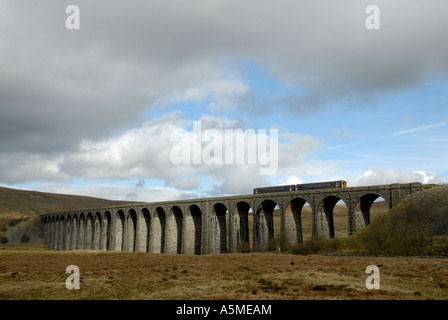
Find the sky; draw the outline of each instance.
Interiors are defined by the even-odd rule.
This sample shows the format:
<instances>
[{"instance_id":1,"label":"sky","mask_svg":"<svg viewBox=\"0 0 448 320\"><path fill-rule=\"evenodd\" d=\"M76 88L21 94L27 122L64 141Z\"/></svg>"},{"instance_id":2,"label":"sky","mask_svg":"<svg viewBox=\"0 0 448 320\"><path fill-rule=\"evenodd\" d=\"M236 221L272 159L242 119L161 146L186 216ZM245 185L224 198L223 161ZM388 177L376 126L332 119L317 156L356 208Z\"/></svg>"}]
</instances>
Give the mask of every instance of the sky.
<instances>
[{"instance_id":1,"label":"sky","mask_svg":"<svg viewBox=\"0 0 448 320\"><path fill-rule=\"evenodd\" d=\"M347 0L244 0L122 0L24 1L2 0L0 4L0 186L48 192L85 195L117 200L141 201L145 202L231 195L251 194L255 187L345 179L350 186L416 182L448 184L448 43L446 39L448 3L444 0L351 1ZM244 142L242 148L235 147L233 154L224 147L225 132L232 132ZM372 3L379 10L375 16L365 10ZM70 5L77 5L79 16L65 9ZM367 28L368 21L378 23L379 29ZM67 27L78 18L80 29ZM242 152L244 162L235 161ZM270 165L270 174L261 174ZM251 153L256 161L248 161Z\"/></svg>"}]
</instances>

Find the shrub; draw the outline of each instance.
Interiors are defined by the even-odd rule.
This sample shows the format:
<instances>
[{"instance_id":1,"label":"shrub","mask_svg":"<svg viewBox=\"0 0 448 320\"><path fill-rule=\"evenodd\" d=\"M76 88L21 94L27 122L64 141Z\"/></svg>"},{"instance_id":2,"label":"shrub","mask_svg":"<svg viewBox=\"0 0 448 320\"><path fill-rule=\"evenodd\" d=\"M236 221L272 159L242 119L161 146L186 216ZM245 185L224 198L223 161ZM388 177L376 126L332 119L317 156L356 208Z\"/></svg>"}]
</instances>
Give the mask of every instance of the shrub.
<instances>
[{"instance_id":1,"label":"shrub","mask_svg":"<svg viewBox=\"0 0 448 320\"><path fill-rule=\"evenodd\" d=\"M9 239L5 236L4 236L0 239L0 243L3 244L5 244L9 242Z\"/></svg>"},{"instance_id":2,"label":"shrub","mask_svg":"<svg viewBox=\"0 0 448 320\"><path fill-rule=\"evenodd\" d=\"M314 254L320 252L322 245L323 240L321 238L317 237L314 237L304 242L303 247L303 253L306 254Z\"/></svg>"},{"instance_id":3,"label":"shrub","mask_svg":"<svg viewBox=\"0 0 448 320\"><path fill-rule=\"evenodd\" d=\"M21 220L19 219L11 219L9 222L9 226L12 227L13 227L18 224Z\"/></svg>"},{"instance_id":4,"label":"shrub","mask_svg":"<svg viewBox=\"0 0 448 320\"><path fill-rule=\"evenodd\" d=\"M421 200L420 202L412 201L407 201L389 211L389 214L380 218L357 235L358 238L369 255L401 255L405 256L414 255L429 255L434 254L434 236L438 235L445 228L443 214L437 209L437 202L428 204Z\"/></svg>"},{"instance_id":5,"label":"shrub","mask_svg":"<svg viewBox=\"0 0 448 320\"><path fill-rule=\"evenodd\" d=\"M22 243L28 242L30 239L30 238L27 233L24 233L21 238L20 241Z\"/></svg>"}]
</instances>

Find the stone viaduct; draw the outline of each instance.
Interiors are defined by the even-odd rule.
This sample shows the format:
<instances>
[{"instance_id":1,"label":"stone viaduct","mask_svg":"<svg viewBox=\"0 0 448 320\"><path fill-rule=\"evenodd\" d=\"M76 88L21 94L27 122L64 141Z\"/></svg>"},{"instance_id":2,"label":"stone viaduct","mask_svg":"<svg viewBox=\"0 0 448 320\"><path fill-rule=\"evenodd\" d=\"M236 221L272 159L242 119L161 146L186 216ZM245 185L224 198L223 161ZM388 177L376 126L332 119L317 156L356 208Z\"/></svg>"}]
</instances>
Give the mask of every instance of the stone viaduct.
<instances>
[{"instance_id":1,"label":"stone viaduct","mask_svg":"<svg viewBox=\"0 0 448 320\"><path fill-rule=\"evenodd\" d=\"M233 252L246 252L266 249L270 240L274 239L274 229L279 230L289 244L302 243L302 224L301 211L305 204L310 205L312 212L312 235L324 238L334 237L333 210L337 202L341 200L347 205L348 218L348 235L353 234L370 223L370 207L377 198L381 197L391 208L401 202L406 196L424 189L421 183L410 183L346 188L342 189L328 189L244 195L146 203L133 203L129 205L50 214L40 216L45 243L51 248L59 250L106 250L182 254L209 254ZM280 213L280 225L274 225L273 212L276 207Z\"/></svg>"}]
</instances>

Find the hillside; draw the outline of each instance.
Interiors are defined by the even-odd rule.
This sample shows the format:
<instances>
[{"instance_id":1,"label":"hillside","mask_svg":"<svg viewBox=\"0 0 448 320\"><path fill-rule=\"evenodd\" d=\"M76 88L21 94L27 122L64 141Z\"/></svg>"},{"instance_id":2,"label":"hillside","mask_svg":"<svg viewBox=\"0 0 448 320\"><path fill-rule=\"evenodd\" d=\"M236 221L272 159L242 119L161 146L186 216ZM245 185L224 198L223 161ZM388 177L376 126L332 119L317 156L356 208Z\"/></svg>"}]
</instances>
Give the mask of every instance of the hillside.
<instances>
[{"instance_id":1,"label":"hillside","mask_svg":"<svg viewBox=\"0 0 448 320\"><path fill-rule=\"evenodd\" d=\"M129 202L121 201L116 201L91 197L30 191L0 187L0 236L7 234L10 241L14 239L18 241L24 233L28 227L29 222L31 222L30 229L35 224L31 221L39 215L49 213L79 210L87 208L97 208L105 206L124 204ZM24 230L23 226L25 220L27 226Z\"/></svg>"},{"instance_id":2,"label":"hillside","mask_svg":"<svg viewBox=\"0 0 448 320\"><path fill-rule=\"evenodd\" d=\"M30 217L42 214L67 211L78 210L88 208L93 208L105 206L126 203L125 201L114 201L105 199L83 196L48 193L33 191L20 190L2 187L0 187L0 218L11 218Z\"/></svg>"},{"instance_id":3,"label":"hillside","mask_svg":"<svg viewBox=\"0 0 448 320\"><path fill-rule=\"evenodd\" d=\"M379 228L391 227L395 228L413 230L413 231L422 230L429 236L440 236L448 234L448 186L439 186L416 193L409 196L400 204L392 209L388 215L384 216L368 226L359 235L367 234Z\"/></svg>"},{"instance_id":4,"label":"hillside","mask_svg":"<svg viewBox=\"0 0 448 320\"><path fill-rule=\"evenodd\" d=\"M448 186L439 186L433 188L427 189L409 196L400 204L392 209L386 214L378 218L365 228L360 231L347 240L346 245L363 253L371 254L392 255L448 255Z\"/></svg>"}]
</instances>

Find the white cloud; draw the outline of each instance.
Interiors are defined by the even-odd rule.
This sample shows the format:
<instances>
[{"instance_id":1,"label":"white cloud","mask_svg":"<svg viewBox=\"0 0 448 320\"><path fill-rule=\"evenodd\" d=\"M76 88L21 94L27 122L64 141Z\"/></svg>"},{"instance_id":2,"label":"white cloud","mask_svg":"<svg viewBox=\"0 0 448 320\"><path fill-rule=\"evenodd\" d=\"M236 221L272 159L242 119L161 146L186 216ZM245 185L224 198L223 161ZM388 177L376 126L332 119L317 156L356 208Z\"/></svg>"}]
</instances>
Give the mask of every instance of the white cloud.
<instances>
[{"instance_id":1,"label":"white cloud","mask_svg":"<svg viewBox=\"0 0 448 320\"><path fill-rule=\"evenodd\" d=\"M365 29L365 11L368 1L309 1L281 0L277 1L237 0L213 2L201 0L188 1L94 1L78 0L77 5L81 8L82 29L68 33L64 26L65 4L55 0L36 3L3 0L0 10L2 24L0 58L2 72L0 76L0 150L22 151L35 148L43 152L69 149L84 139L97 140L110 136L116 130L141 125L140 119L147 109L156 105L188 100L198 101L209 95L213 96L212 110L225 110L236 107L252 115L272 111L272 107L253 105L258 92L243 80L238 68L245 62L255 63L280 82L303 89L301 94L283 94L270 101L277 104L275 111L302 116L320 111L330 104L350 107L371 105L391 93L421 85L436 71L438 76L448 71L447 43L441 30L446 30L448 23L445 15L447 4L444 0L412 1L390 1L380 0L376 3L386 14L383 20L385 31L371 32Z\"/></svg>"},{"instance_id":2,"label":"white cloud","mask_svg":"<svg viewBox=\"0 0 448 320\"><path fill-rule=\"evenodd\" d=\"M238 164L235 160L229 163L224 160L226 150L223 148L223 164L206 164L203 159L200 165L192 162L188 164L176 164L171 161L170 153L176 142L169 140L173 130L183 130L186 134L192 123L177 112L147 122L139 128L127 131L115 137L97 141L83 141L76 149L46 158L44 162L35 157L21 159L22 165L14 171L14 175L9 175L8 180L12 183L25 182L17 177L30 177L30 171L39 172L39 181L67 181L76 180L86 181L95 180L118 181L152 179L162 180L168 188L213 194L244 194L251 193L254 187L268 184L269 177L260 176L260 169L269 165L275 155L278 159L278 176L287 175L292 172L302 179L312 175L321 175L339 169L335 162L319 160L314 153L322 146L322 142L312 136L287 133L281 135L278 148L278 154L274 155L268 150L269 164L263 163L257 156L255 164L248 164L247 157L249 148L257 147L245 143L243 150L245 155L243 164ZM200 118L202 130L215 129L224 136L226 129L241 129L241 134L245 136L249 132L245 121L208 116ZM202 142L203 153L208 142ZM137 193L150 189L144 188ZM115 190L108 186L107 190ZM258 133L258 128L253 130ZM269 135L269 128L266 128Z\"/></svg>"},{"instance_id":3,"label":"white cloud","mask_svg":"<svg viewBox=\"0 0 448 320\"><path fill-rule=\"evenodd\" d=\"M286 185L295 184L300 184L304 183L301 179L296 176L289 176L284 184Z\"/></svg>"},{"instance_id":4,"label":"white cloud","mask_svg":"<svg viewBox=\"0 0 448 320\"><path fill-rule=\"evenodd\" d=\"M363 173L354 178L348 178L347 180L348 186L360 186L377 185L397 183L407 183L418 182L428 184L433 183L437 184L448 183L448 178L442 177L434 173L430 172L419 171L409 172L404 172L398 169L386 168L370 168Z\"/></svg>"},{"instance_id":5,"label":"white cloud","mask_svg":"<svg viewBox=\"0 0 448 320\"><path fill-rule=\"evenodd\" d=\"M269 121L273 111L276 117L304 116L321 111L329 105L359 107L375 104L381 97L421 85L434 75L448 74L448 43L440 30L447 30L447 2L443 0L414 1L406 0L390 1L380 0L376 3L382 11L383 28L378 32L368 32L364 26L366 1L297 1L293 0L263 1L154 0L146 1L78 0L82 18L81 30L69 33L64 26L65 4L58 0L50 0L43 2L3 0L0 5L0 115L0 182L13 184L31 181L120 180L153 178L163 180L168 188L187 190L205 189L217 193L247 193L255 186L267 184L268 180L258 174L260 167L247 165L199 166L173 165L170 161L170 132L175 129L187 129L192 119L185 119L182 113L174 113L148 121L144 115L155 106L206 100L210 112L224 112L235 109L248 118L235 120L205 115L201 117L205 128L249 128L254 117L267 116L260 122ZM279 179L307 181L309 177L331 176L340 171L339 161L322 160L317 156L325 144L314 136L292 133L282 132L278 151ZM393 169L373 169L371 173L355 178L354 183L365 183L417 179L432 181L438 180L428 173L400 173ZM276 81L299 89L300 93L271 92L255 79L250 84L240 67L247 62L260 68ZM395 132L399 135L445 126L445 122ZM343 127L339 137L351 136L355 132ZM329 148L335 150L350 146L349 142ZM186 108L183 114L204 112Z\"/></svg>"}]
</instances>

